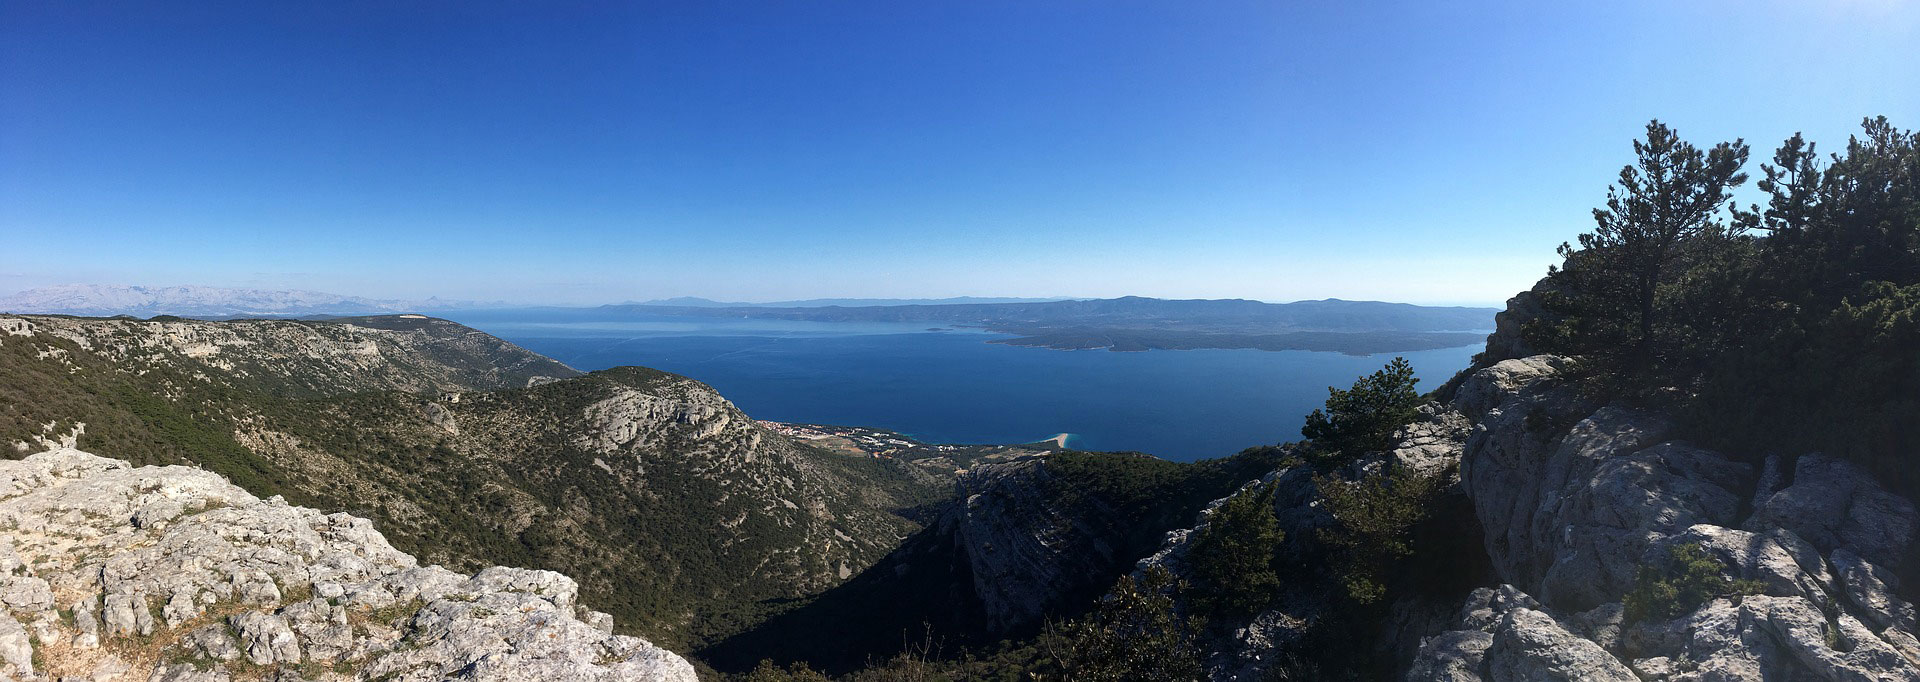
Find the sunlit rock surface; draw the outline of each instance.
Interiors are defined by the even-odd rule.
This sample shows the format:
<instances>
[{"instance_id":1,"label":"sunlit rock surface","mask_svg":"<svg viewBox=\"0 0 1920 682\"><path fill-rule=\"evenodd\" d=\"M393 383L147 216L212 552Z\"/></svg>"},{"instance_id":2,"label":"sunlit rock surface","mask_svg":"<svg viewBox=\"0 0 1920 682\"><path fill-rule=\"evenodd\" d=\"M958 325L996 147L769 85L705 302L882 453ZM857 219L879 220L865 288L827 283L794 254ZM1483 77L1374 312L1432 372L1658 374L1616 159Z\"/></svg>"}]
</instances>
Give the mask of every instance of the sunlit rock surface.
<instances>
[{"instance_id":1,"label":"sunlit rock surface","mask_svg":"<svg viewBox=\"0 0 1920 682\"><path fill-rule=\"evenodd\" d=\"M212 473L184 466L139 467L64 447L0 464L0 680L100 679L193 681L259 677L265 668L277 680L632 680L692 682L696 674L684 659L638 638L611 634L611 619L576 603L577 584L556 572L494 567L470 576L417 562L391 546L367 519L287 505L278 498L261 500Z\"/></svg>"}]
</instances>

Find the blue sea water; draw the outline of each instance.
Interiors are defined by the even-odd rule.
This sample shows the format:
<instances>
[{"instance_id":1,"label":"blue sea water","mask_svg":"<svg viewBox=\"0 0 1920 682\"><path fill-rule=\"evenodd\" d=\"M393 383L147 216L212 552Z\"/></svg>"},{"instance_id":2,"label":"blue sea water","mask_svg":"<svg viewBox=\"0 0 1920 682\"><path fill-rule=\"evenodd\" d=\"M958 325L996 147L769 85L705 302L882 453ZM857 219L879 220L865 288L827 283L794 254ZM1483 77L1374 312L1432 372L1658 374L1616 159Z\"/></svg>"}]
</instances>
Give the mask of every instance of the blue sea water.
<instances>
[{"instance_id":1,"label":"blue sea water","mask_svg":"<svg viewBox=\"0 0 1920 682\"><path fill-rule=\"evenodd\" d=\"M1325 402L1329 385L1345 386L1400 354L1408 359L1427 390L1465 366L1480 346L1368 356L1302 351L1214 350L1115 352L1101 350L1067 351L987 343L1000 335L965 328L931 332L925 325L638 316L574 310L489 311L443 315L587 371L636 364L685 375L710 384L755 419L879 427L938 443L1019 443L1070 433L1072 447L1093 450L1135 450L1181 461L1224 456L1252 446L1298 439L1305 414Z\"/></svg>"}]
</instances>

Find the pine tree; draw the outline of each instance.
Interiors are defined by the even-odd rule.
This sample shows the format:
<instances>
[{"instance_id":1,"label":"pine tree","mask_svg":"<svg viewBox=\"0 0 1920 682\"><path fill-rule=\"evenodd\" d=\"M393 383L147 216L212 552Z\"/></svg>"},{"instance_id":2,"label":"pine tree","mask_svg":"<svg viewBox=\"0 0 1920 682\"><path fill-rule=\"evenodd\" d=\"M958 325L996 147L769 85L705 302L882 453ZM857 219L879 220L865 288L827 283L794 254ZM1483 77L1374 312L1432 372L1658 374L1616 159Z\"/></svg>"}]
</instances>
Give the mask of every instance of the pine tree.
<instances>
[{"instance_id":1,"label":"pine tree","mask_svg":"<svg viewBox=\"0 0 1920 682\"><path fill-rule=\"evenodd\" d=\"M1279 590L1281 582L1274 565L1284 536L1274 512L1274 490L1271 485L1259 484L1231 496L1211 513L1192 545L1188 559L1197 585L1195 602L1205 613L1228 618L1252 615L1267 607Z\"/></svg>"},{"instance_id":2,"label":"pine tree","mask_svg":"<svg viewBox=\"0 0 1920 682\"><path fill-rule=\"evenodd\" d=\"M1313 441L1313 452L1324 459L1337 460L1385 450L1392 447L1394 433L1416 417L1420 398L1414 387L1418 381L1406 359L1397 357L1381 370L1359 379L1346 391L1330 387L1324 411L1318 408L1307 416L1301 435Z\"/></svg>"},{"instance_id":3,"label":"pine tree","mask_svg":"<svg viewBox=\"0 0 1920 682\"><path fill-rule=\"evenodd\" d=\"M1657 354L1657 331L1661 322L1660 288L1683 270L1681 261L1697 240L1726 236L1739 227L1720 220L1722 210L1731 207L1730 192L1748 179L1742 171L1750 150L1741 139L1703 150L1679 138L1677 133L1657 120L1648 123L1646 139L1633 142L1637 161L1622 168L1617 185L1609 187L1606 206L1593 211L1597 229L1579 236L1579 250L1565 243L1559 249L1566 262L1561 289L1572 298L1572 312L1590 325L1578 335L1588 342L1587 353L1618 358L1623 367L1641 368Z\"/></svg>"}]
</instances>

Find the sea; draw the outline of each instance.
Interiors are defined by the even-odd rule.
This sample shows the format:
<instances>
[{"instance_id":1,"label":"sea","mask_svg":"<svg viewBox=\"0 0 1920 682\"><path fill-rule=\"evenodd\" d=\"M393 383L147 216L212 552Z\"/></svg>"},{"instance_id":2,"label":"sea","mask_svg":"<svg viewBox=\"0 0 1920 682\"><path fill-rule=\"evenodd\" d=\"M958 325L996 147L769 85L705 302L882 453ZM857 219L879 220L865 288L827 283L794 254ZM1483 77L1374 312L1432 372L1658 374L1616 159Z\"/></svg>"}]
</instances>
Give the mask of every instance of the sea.
<instances>
[{"instance_id":1,"label":"sea","mask_svg":"<svg viewBox=\"0 0 1920 682\"><path fill-rule=\"evenodd\" d=\"M1182 461L1228 456L1249 447L1297 440L1306 414L1325 402L1329 386L1345 387L1399 355L1408 359L1426 391L1465 367L1482 345L1363 356L1326 352L1237 350L1070 351L989 343L1007 336L982 330L893 323L846 323L710 317L651 316L578 309L471 310L439 314L586 371L633 364L676 373L707 383L757 420L888 428L930 443L1003 444L1032 442L1067 433L1070 448L1101 451L1136 451Z\"/></svg>"}]
</instances>

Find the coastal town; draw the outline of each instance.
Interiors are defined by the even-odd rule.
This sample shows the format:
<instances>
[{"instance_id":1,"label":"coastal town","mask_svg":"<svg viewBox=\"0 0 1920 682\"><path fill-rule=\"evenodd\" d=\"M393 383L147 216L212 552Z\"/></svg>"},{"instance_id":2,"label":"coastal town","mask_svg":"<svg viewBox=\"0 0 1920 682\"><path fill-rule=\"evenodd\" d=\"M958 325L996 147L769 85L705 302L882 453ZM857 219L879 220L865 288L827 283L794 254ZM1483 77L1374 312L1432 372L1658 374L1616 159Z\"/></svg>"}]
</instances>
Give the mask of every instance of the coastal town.
<instances>
[{"instance_id":1,"label":"coastal town","mask_svg":"<svg viewBox=\"0 0 1920 682\"><path fill-rule=\"evenodd\" d=\"M770 430L825 450L849 455L908 461L932 470L959 473L981 463L1013 459L1063 449L1068 434L1033 443L1007 445L929 444L894 431L873 428L780 422L767 420L757 420L760 425Z\"/></svg>"}]
</instances>

